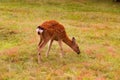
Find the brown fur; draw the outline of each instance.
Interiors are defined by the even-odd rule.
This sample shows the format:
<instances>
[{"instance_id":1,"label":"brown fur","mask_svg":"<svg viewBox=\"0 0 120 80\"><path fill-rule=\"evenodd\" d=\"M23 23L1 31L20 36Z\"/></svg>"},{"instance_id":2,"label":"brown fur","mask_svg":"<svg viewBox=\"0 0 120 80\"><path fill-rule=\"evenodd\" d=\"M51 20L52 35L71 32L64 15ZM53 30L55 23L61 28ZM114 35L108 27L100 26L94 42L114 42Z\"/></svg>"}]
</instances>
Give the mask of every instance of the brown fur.
<instances>
[{"instance_id":1,"label":"brown fur","mask_svg":"<svg viewBox=\"0 0 120 80\"><path fill-rule=\"evenodd\" d=\"M52 37L53 40L64 39L66 37L66 33L64 28L63 25L62 25L57 22L53 20L49 21L44 22L42 25L39 25L46 30L43 32L43 37L45 38L47 36Z\"/></svg>"},{"instance_id":2,"label":"brown fur","mask_svg":"<svg viewBox=\"0 0 120 80\"><path fill-rule=\"evenodd\" d=\"M39 51L41 51L41 49L45 46L47 42L51 40L49 48L47 54L48 54L52 43L54 40L58 41L59 44L62 52L63 54L62 45L61 41L62 41L68 45L70 47L76 52L79 54L80 52L79 48L75 41L75 38L74 38L71 40L69 39L66 33L64 26L59 23L58 22L54 20L49 20L51 21L47 21L37 27L40 28L44 30L41 34L39 34L41 39L38 46L39 46Z\"/></svg>"}]
</instances>

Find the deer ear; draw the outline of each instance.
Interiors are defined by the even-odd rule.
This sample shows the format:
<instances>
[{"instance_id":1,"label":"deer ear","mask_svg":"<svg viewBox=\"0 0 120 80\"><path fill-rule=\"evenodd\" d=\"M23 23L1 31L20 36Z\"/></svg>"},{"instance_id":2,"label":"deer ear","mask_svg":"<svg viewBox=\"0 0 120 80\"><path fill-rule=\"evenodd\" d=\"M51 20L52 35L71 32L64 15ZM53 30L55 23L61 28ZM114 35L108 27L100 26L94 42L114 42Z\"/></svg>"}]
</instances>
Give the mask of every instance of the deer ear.
<instances>
[{"instance_id":1,"label":"deer ear","mask_svg":"<svg viewBox=\"0 0 120 80\"><path fill-rule=\"evenodd\" d=\"M73 36L72 41L74 44L76 41L76 40Z\"/></svg>"}]
</instances>

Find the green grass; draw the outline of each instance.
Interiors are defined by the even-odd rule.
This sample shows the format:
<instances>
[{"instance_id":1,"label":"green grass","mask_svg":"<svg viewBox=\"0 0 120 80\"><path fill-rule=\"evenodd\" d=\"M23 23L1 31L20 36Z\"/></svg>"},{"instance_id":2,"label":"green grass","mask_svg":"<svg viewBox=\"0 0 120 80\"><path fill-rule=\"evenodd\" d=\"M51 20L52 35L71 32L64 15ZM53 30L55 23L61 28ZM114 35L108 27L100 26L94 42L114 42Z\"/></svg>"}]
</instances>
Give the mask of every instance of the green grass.
<instances>
[{"instance_id":1,"label":"green grass","mask_svg":"<svg viewBox=\"0 0 120 80\"><path fill-rule=\"evenodd\" d=\"M119 73L120 75L120 6L119 8L120 3L116 3L111 0L59 0L4 0L0 0L0 66L0 80L58 80L114 80L119 80L120 78ZM47 46L43 49L42 54L42 58L43 62L39 65L37 62L37 45L39 41L39 38L35 30L38 25L47 20L53 20L53 19L58 21L64 25L67 33L70 38L75 37L79 46L81 50L81 54L79 55L72 51L68 46L64 44L64 49L65 55L63 59L59 59L59 53L60 51L57 42L53 43L53 45L48 58L45 57L45 51L47 50Z\"/></svg>"}]
</instances>

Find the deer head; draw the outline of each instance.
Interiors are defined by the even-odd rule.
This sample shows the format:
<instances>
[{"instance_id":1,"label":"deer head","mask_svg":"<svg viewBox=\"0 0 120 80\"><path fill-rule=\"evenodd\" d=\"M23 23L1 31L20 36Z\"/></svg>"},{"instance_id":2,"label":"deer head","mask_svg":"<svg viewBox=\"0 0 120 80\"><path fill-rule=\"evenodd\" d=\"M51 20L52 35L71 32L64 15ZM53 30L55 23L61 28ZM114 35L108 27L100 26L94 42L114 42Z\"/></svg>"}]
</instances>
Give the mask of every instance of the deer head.
<instances>
[{"instance_id":1,"label":"deer head","mask_svg":"<svg viewBox=\"0 0 120 80\"><path fill-rule=\"evenodd\" d=\"M78 54L80 54L80 50L78 44L77 45L76 40L73 36L72 40L72 44L71 48Z\"/></svg>"}]
</instances>

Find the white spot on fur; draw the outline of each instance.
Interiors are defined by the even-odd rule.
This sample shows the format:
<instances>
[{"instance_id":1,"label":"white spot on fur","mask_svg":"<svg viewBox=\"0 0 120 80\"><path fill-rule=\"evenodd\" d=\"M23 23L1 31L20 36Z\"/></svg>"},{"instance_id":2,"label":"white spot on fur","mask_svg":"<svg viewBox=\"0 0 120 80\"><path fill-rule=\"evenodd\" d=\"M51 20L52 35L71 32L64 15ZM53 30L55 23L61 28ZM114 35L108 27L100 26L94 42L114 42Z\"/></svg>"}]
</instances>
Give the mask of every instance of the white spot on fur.
<instances>
[{"instance_id":1,"label":"white spot on fur","mask_svg":"<svg viewBox=\"0 0 120 80\"><path fill-rule=\"evenodd\" d=\"M38 28L37 27L36 32L42 33L43 31L43 30Z\"/></svg>"}]
</instances>

